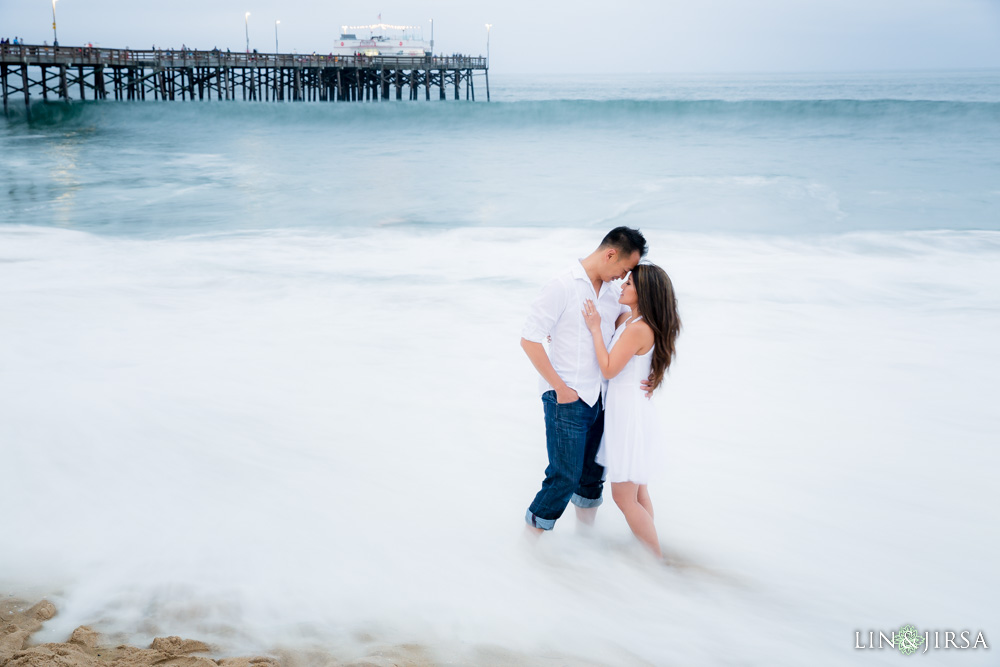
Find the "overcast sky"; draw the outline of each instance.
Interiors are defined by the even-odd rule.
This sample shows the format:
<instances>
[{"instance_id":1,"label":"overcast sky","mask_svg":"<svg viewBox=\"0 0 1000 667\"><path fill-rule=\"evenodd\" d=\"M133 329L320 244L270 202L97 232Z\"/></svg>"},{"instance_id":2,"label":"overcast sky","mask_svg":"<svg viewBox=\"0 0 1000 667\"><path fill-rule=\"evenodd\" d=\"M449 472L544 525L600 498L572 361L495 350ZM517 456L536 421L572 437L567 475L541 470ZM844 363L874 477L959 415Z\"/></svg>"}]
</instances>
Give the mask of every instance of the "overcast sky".
<instances>
[{"instance_id":1,"label":"overcast sky","mask_svg":"<svg viewBox=\"0 0 1000 667\"><path fill-rule=\"evenodd\" d=\"M430 18L434 19L435 52L486 54L486 23L491 23L491 67L509 72L744 72L933 69L1000 67L1000 0L630 0L554 2L543 0L489 0L482 2L451 0L353 2L347 3L310 0L169 0L161 2L109 0L59 0L56 6L60 43L142 48L156 46L243 49L245 44L244 12L249 11L250 48L273 52L275 20L279 20L280 50L329 53L341 25L375 23L380 12L385 23L424 25L426 39L430 39ZM22 36L30 42L52 41L52 0L0 0L0 36Z\"/></svg>"}]
</instances>

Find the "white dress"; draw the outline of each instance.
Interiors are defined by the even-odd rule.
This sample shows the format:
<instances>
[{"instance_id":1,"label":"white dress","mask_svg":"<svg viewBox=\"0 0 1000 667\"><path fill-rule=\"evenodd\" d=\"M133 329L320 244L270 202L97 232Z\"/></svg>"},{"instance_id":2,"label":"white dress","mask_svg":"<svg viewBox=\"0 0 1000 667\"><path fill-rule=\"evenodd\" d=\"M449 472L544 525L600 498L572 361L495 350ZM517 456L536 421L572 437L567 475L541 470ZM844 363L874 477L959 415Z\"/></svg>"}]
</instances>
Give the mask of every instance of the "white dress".
<instances>
[{"instance_id":1,"label":"white dress","mask_svg":"<svg viewBox=\"0 0 1000 667\"><path fill-rule=\"evenodd\" d=\"M651 367L653 347L644 355L634 355L617 375L609 380L605 404L604 431L596 459L599 464L605 467L607 482L631 482L645 485L660 464L662 443L660 439L657 418L652 402L647 398L639 383L648 378ZM609 347L609 353L631 321L627 321L616 329Z\"/></svg>"}]
</instances>

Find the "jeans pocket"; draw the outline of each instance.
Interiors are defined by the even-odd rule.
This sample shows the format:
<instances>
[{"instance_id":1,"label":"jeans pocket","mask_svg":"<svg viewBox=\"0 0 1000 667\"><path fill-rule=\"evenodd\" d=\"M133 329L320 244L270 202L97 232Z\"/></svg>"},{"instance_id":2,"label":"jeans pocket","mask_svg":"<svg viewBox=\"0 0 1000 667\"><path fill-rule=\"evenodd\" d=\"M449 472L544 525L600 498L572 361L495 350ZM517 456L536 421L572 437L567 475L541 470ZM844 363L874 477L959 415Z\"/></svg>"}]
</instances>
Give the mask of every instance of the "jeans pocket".
<instances>
[{"instance_id":1,"label":"jeans pocket","mask_svg":"<svg viewBox=\"0 0 1000 667\"><path fill-rule=\"evenodd\" d=\"M562 424L571 426L586 430L587 426L585 416L585 402L579 400L569 403L555 403L555 419Z\"/></svg>"}]
</instances>

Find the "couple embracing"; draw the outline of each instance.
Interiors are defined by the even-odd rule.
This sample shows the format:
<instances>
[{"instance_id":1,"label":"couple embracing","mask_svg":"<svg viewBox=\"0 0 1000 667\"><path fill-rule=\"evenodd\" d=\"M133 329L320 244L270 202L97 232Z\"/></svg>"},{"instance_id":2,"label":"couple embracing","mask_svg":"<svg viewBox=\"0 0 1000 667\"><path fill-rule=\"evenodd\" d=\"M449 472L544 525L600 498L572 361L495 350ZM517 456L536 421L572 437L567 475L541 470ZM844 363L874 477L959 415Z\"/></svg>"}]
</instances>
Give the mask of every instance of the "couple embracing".
<instances>
[{"instance_id":1,"label":"couple embracing","mask_svg":"<svg viewBox=\"0 0 1000 667\"><path fill-rule=\"evenodd\" d=\"M600 506L604 481L611 483L612 496L637 538L657 556L661 556L647 484L663 445L658 438L655 411L648 398L661 383L672 358L680 324L672 283L661 267L640 261L647 251L646 240L638 230L620 226L608 232L597 249L549 282L533 304L522 333L521 345L539 374L546 428L548 464L542 486L525 514L529 530L539 534L551 529L570 502L574 504L578 520L591 525Z\"/></svg>"}]
</instances>

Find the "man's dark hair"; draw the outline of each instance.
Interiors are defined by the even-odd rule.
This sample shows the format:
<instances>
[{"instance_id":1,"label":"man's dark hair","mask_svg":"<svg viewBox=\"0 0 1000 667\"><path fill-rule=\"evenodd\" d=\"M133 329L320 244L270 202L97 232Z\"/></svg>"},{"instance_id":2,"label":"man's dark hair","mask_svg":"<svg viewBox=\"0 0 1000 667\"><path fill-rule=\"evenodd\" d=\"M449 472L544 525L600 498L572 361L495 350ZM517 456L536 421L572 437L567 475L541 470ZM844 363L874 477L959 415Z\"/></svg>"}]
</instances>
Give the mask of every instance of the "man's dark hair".
<instances>
[{"instance_id":1,"label":"man's dark hair","mask_svg":"<svg viewBox=\"0 0 1000 667\"><path fill-rule=\"evenodd\" d=\"M600 248L613 247L619 251L623 256L627 257L631 256L633 252L639 252L640 258L645 256L648 251L648 247L645 238L639 230L630 228L624 226L620 226L613 229L605 236L600 245Z\"/></svg>"}]
</instances>

